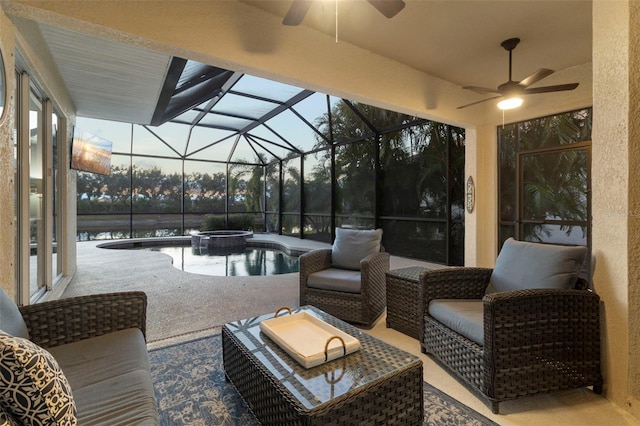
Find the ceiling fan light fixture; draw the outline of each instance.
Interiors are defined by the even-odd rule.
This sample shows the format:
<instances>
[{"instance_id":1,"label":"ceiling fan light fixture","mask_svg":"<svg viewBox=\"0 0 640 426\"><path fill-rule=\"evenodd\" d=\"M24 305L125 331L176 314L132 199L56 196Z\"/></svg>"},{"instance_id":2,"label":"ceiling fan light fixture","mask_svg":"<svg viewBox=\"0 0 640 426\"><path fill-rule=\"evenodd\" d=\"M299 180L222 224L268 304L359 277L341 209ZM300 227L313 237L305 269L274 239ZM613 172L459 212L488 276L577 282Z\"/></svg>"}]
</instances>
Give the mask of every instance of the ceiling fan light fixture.
<instances>
[{"instance_id":1,"label":"ceiling fan light fixture","mask_svg":"<svg viewBox=\"0 0 640 426\"><path fill-rule=\"evenodd\" d=\"M497 105L499 109L504 110L508 110L520 107L523 103L523 99L519 97L512 97L503 100L499 102L498 103Z\"/></svg>"}]
</instances>

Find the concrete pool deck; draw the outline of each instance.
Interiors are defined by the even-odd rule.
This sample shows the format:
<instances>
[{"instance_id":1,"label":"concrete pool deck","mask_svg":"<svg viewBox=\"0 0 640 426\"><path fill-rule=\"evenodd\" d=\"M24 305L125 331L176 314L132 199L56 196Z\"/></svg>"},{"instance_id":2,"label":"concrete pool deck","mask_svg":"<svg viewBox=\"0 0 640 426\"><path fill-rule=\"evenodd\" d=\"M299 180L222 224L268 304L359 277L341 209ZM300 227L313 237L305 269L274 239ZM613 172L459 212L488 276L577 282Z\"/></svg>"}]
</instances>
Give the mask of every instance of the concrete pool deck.
<instances>
[{"instance_id":1,"label":"concrete pool deck","mask_svg":"<svg viewBox=\"0 0 640 426\"><path fill-rule=\"evenodd\" d=\"M220 326L227 322L275 311L283 306L295 307L299 305L298 273L264 276L225 277L194 274L173 268L171 256L161 253L142 250L122 250L97 248L106 241L77 242L77 272L61 296L68 297L117 291L144 291L148 298L147 336L149 343L175 336ZM329 244L279 235L263 234L254 234L250 241L259 245L282 246L288 251L303 252L319 248L330 248ZM405 258L391 256L391 269L416 265L438 267L442 266Z\"/></svg>"}]
</instances>

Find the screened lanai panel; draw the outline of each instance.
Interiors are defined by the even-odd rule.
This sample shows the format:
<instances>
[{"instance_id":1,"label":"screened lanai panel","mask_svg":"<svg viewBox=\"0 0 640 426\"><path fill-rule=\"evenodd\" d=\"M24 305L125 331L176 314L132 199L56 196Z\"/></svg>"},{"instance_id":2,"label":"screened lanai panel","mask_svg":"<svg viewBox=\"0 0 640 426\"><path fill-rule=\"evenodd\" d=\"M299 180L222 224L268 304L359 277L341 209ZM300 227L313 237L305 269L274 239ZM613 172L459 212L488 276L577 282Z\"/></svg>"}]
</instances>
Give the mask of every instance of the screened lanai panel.
<instances>
[{"instance_id":1,"label":"screened lanai panel","mask_svg":"<svg viewBox=\"0 0 640 426\"><path fill-rule=\"evenodd\" d=\"M327 95L319 93L315 93L294 105L292 108L294 110L310 123L324 135L325 140L321 142L328 143L330 140L330 135L327 118L329 113L329 107L327 99Z\"/></svg>"},{"instance_id":2,"label":"screened lanai panel","mask_svg":"<svg viewBox=\"0 0 640 426\"><path fill-rule=\"evenodd\" d=\"M256 164L262 164L262 163L258 156L262 150L257 146L255 146L255 151L245 137L239 137L238 142L232 152L230 161L234 162Z\"/></svg>"},{"instance_id":3,"label":"screened lanai panel","mask_svg":"<svg viewBox=\"0 0 640 426\"><path fill-rule=\"evenodd\" d=\"M128 212L130 208L130 157L122 155L114 154L111 160L111 170L109 175L102 175L84 172L78 172L77 177L77 212L79 215L90 214L103 214L108 215L116 213ZM105 222L109 219L105 217Z\"/></svg>"},{"instance_id":4,"label":"screened lanai panel","mask_svg":"<svg viewBox=\"0 0 640 426\"><path fill-rule=\"evenodd\" d=\"M331 97L331 120L333 128L334 143L338 143L347 141L360 140L373 136L374 132L372 128L345 102L342 99Z\"/></svg>"},{"instance_id":5,"label":"screened lanai panel","mask_svg":"<svg viewBox=\"0 0 640 426\"><path fill-rule=\"evenodd\" d=\"M404 125L405 124L419 120L418 118L408 115L384 109L361 103L357 103L351 102L354 106L373 126L377 130L382 131Z\"/></svg>"},{"instance_id":6,"label":"screened lanai panel","mask_svg":"<svg viewBox=\"0 0 640 426\"><path fill-rule=\"evenodd\" d=\"M245 96L242 96L231 93L226 93L215 105L212 109L213 112L220 112L232 114L237 114L247 116L257 120L275 108L279 103L270 102Z\"/></svg>"},{"instance_id":7,"label":"screened lanai panel","mask_svg":"<svg viewBox=\"0 0 640 426\"><path fill-rule=\"evenodd\" d=\"M182 160L177 160L134 156L132 159L133 167L132 181L133 213L181 213L182 185Z\"/></svg>"},{"instance_id":8,"label":"screened lanai panel","mask_svg":"<svg viewBox=\"0 0 640 426\"><path fill-rule=\"evenodd\" d=\"M323 213L329 215L331 210L331 168L330 151L326 150L304 156L304 180L305 212L308 214L314 214Z\"/></svg>"},{"instance_id":9,"label":"screened lanai panel","mask_svg":"<svg viewBox=\"0 0 640 426\"><path fill-rule=\"evenodd\" d=\"M231 137L214 143L210 146L190 154L190 159L195 159L224 162L228 161L229 157L232 152L235 142L238 137L237 135L232 135Z\"/></svg>"},{"instance_id":10,"label":"screened lanai panel","mask_svg":"<svg viewBox=\"0 0 640 426\"><path fill-rule=\"evenodd\" d=\"M179 152L156 134L142 125L133 125L133 135L132 154L149 155L176 158L180 157Z\"/></svg>"},{"instance_id":11,"label":"screened lanai panel","mask_svg":"<svg viewBox=\"0 0 640 426\"><path fill-rule=\"evenodd\" d=\"M247 93L256 96L281 102L285 102L303 90L298 87L261 78L245 74L233 87L231 91L236 92Z\"/></svg>"},{"instance_id":12,"label":"screened lanai panel","mask_svg":"<svg viewBox=\"0 0 640 426\"><path fill-rule=\"evenodd\" d=\"M281 138L264 125L260 125L250 131L248 135L254 138L253 142L262 146L264 151L267 151L266 161L280 160L288 157L292 152L296 152L294 147Z\"/></svg>"},{"instance_id":13,"label":"screened lanai panel","mask_svg":"<svg viewBox=\"0 0 640 426\"><path fill-rule=\"evenodd\" d=\"M235 139L235 132L231 131L198 127L197 126L192 128L191 134L188 143L186 156L188 157L196 154L201 150L206 148L215 143L228 139ZM203 158L211 160L214 158Z\"/></svg>"},{"instance_id":14,"label":"screened lanai panel","mask_svg":"<svg viewBox=\"0 0 640 426\"><path fill-rule=\"evenodd\" d=\"M315 147L317 142L321 138L315 130L288 109L265 123L278 134L299 150L306 152L310 151Z\"/></svg>"},{"instance_id":15,"label":"screened lanai panel","mask_svg":"<svg viewBox=\"0 0 640 426\"><path fill-rule=\"evenodd\" d=\"M200 161L193 161L185 160L184 165L184 178L185 195L184 200L185 212L190 213L224 213L226 200L226 164Z\"/></svg>"},{"instance_id":16,"label":"screened lanai panel","mask_svg":"<svg viewBox=\"0 0 640 426\"><path fill-rule=\"evenodd\" d=\"M112 152L129 153L131 149L131 140L132 124L126 123L108 121L82 117L77 117L76 122L76 126L82 130L112 142Z\"/></svg>"},{"instance_id":17,"label":"screened lanai panel","mask_svg":"<svg viewBox=\"0 0 640 426\"><path fill-rule=\"evenodd\" d=\"M163 141L170 146L176 151L182 155L184 153L189 135L190 126L183 124L179 124L168 122L156 127L146 126L147 130L154 134L159 139Z\"/></svg>"},{"instance_id":18,"label":"screened lanai panel","mask_svg":"<svg viewBox=\"0 0 640 426\"><path fill-rule=\"evenodd\" d=\"M260 213L264 210L264 200L263 196L264 192L263 167L261 166L238 164L229 165L229 212L237 212Z\"/></svg>"},{"instance_id":19,"label":"screened lanai panel","mask_svg":"<svg viewBox=\"0 0 640 426\"><path fill-rule=\"evenodd\" d=\"M375 139L367 141L343 145L336 147L336 215L339 220L337 225L364 226L372 224L375 210Z\"/></svg>"},{"instance_id":20,"label":"screened lanai panel","mask_svg":"<svg viewBox=\"0 0 640 426\"><path fill-rule=\"evenodd\" d=\"M229 130L239 130L253 123L253 120L249 119L242 118L229 116L212 112L208 112L198 123L198 125L206 127L219 128Z\"/></svg>"},{"instance_id":21,"label":"screened lanai panel","mask_svg":"<svg viewBox=\"0 0 640 426\"><path fill-rule=\"evenodd\" d=\"M419 129L415 129L410 132L406 130L391 133L383 136L381 147L382 189L384 203L380 203L383 216L400 217L446 218L448 201L447 190L447 139L432 137L429 126L423 126Z\"/></svg>"}]
</instances>

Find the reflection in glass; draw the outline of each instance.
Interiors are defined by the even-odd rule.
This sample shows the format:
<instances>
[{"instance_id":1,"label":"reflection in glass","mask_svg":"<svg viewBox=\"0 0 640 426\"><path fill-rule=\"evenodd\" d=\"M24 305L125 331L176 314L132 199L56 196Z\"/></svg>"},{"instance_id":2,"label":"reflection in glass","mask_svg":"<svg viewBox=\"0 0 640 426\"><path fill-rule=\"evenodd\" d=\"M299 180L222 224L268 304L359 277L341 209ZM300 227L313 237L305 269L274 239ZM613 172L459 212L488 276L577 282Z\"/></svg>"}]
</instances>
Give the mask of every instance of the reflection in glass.
<instances>
[{"instance_id":1,"label":"reflection in glass","mask_svg":"<svg viewBox=\"0 0 640 426\"><path fill-rule=\"evenodd\" d=\"M0 49L0 119L2 118L4 110L7 90L6 86L6 77L3 58L2 52Z\"/></svg>"},{"instance_id":2,"label":"reflection in glass","mask_svg":"<svg viewBox=\"0 0 640 426\"><path fill-rule=\"evenodd\" d=\"M44 207L43 201L44 181L44 147L42 127L42 101L31 91L29 99L29 130L30 134L29 157L30 189L29 193L30 243L30 296L34 295L37 291L45 286L44 277L44 223L43 219Z\"/></svg>"}]
</instances>

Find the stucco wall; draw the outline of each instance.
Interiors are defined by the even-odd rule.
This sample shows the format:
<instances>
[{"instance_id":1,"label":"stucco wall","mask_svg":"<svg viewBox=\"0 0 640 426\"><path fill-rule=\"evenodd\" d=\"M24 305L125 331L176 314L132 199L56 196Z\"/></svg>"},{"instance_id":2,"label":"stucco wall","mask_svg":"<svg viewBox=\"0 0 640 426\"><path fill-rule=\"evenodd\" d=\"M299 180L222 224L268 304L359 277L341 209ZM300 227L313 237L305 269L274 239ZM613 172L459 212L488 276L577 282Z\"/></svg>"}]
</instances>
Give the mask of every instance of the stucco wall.
<instances>
[{"instance_id":1,"label":"stucco wall","mask_svg":"<svg viewBox=\"0 0 640 426\"><path fill-rule=\"evenodd\" d=\"M13 195L14 181L13 158L13 143L12 139L15 113L14 90L14 47L13 26L5 14L0 10L0 48L2 52L6 76L8 85L7 90L8 95L3 117L0 121L0 189L0 206L6 206L0 210L0 256L3 260L0 264L0 285L10 296L15 297L15 274L14 270L15 258L15 244L14 237L15 233L14 214L13 208L7 206L14 206Z\"/></svg>"},{"instance_id":2,"label":"stucco wall","mask_svg":"<svg viewBox=\"0 0 640 426\"><path fill-rule=\"evenodd\" d=\"M625 406L628 394L629 352L629 314L628 291L631 275L629 255L638 248L637 237L632 236L635 224L632 192L639 189L632 188L631 165L635 166L630 127L639 125L630 121L629 53L629 2L595 0L593 6L593 105L594 113L592 155L592 175L593 247L597 262L594 279L594 288L603 300L603 345L605 392L608 399L621 406Z\"/></svg>"},{"instance_id":3,"label":"stucco wall","mask_svg":"<svg viewBox=\"0 0 640 426\"><path fill-rule=\"evenodd\" d=\"M636 0L630 4L629 67L629 157L630 184L629 201L630 209L634 214L629 217L629 251L628 255L629 267L628 305L629 309L628 321L629 337L629 353L635 355L630 358L628 379L629 383L629 406L636 417L640 418L640 360L638 354L640 354L640 197L640 169L637 165L640 161L640 1Z\"/></svg>"}]
</instances>

